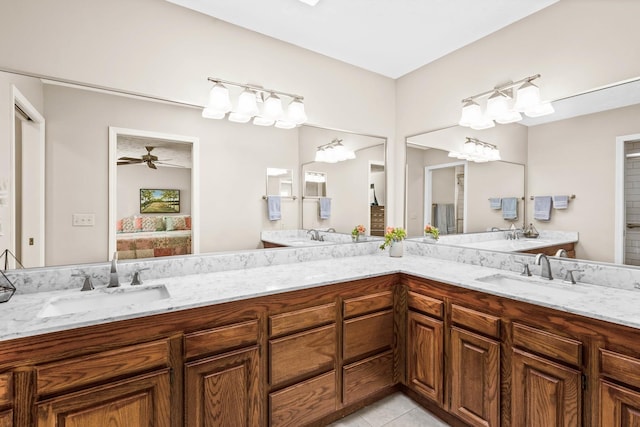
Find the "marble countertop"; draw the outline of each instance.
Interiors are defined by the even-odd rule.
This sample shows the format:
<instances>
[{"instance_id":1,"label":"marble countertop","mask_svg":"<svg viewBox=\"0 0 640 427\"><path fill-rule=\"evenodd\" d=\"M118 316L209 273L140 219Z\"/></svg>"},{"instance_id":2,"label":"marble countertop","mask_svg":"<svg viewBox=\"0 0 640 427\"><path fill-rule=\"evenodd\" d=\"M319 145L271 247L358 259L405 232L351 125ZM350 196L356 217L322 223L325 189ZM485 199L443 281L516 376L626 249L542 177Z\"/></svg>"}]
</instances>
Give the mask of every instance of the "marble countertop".
<instances>
[{"instance_id":1,"label":"marble countertop","mask_svg":"<svg viewBox=\"0 0 640 427\"><path fill-rule=\"evenodd\" d=\"M77 289L16 295L8 302L0 305L3 321L0 325L0 341L127 319L285 292L401 272L450 284L628 326L640 328L640 291L619 289L587 284L568 285L561 280L546 281L536 277L524 278L513 272L416 255L406 255L401 258L390 258L385 251L377 254L311 261L150 280L137 287L126 285L112 289L101 287L91 292L81 292ZM50 314L51 302L68 300L82 305L84 312L61 315ZM101 294L129 294L136 291L145 296L148 289L157 299L143 297L142 302L119 303L118 296ZM507 283L490 281L492 277L505 278Z\"/></svg>"},{"instance_id":2,"label":"marble countertop","mask_svg":"<svg viewBox=\"0 0 640 427\"><path fill-rule=\"evenodd\" d=\"M532 250L552 246L578 242L578 232L541 231L539 238L530 238L520 237L517 239L507 239L506 237L510 232L510 230L502 231L441 236L440 243L444 244L477 249L506 252L518 252Z\"/></svg>"}]
</instances>

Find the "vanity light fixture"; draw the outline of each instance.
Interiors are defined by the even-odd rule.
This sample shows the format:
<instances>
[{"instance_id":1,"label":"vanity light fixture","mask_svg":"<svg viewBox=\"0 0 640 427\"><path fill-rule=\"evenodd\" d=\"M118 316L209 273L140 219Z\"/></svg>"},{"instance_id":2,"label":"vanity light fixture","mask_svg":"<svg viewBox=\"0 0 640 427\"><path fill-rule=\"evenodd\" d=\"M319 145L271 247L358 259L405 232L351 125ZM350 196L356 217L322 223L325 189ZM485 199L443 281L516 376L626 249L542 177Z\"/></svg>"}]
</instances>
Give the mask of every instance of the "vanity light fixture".
<instances>
[{"instance_id":1,"label":"vanity light fixture","mask_svg":"<svg viewBox=\"0 0 640 427\"><path fill-rule=\"evenodd\" d=\"M274 126L283 129L291 129L306 122L307 120L302 96L264 88L254 85L237 83L211 77L207 79L214 84L210 91L208 101L203 110L202 114L203 118L222 119L227 117L229 121L240 123L246 123L252 120L255 125L264 126ZM227 86L243 89L234 105L231 101L231 96ZM283 108L282 97L290 99L286 113ZM262 108L258 105L262 103Z\"/></svg>"},{"instance_id":2,"label":"vanity light fixture","mask_svg":"<svg viewBox=\"0 0 640 427\"><path fill-rule=\"evenodd\" d=\"M326 182L326 177L324 173L309 172L305 172L305 182L323 183Z\"/></svg>"},{"instance_id":3,"label":"vanity light fixture","mask_svg":"<svg viewBox=\"0 0 640 427\"><path fill-rule=\"evenodd\" d=\"M531 82L541 77L540 73L517 81L498 86L491 90L466 98L462 100L463 106L459 125L478 130L494 127L496 122L501 124L512 123L522 120L522 113L530 117L537 117L553 113L554 109L549 101L541 101L539 88ZM484 113L477 100L488 96ZM515 102L512 103L515 91Z\"/></svg>"},{"instance_id":4,"label":"vanity light fixture","mask_svg":"<svg viewBox=\"0 0 640 427\"><path fill-rule=\"evenodd\" d=\"M356 158L354 151L348 149L342 144L342 140L335 138L332 142L318 147L315 157L315 162L336 163L342 161L354 159Z\"/></svg>"},{"instance_id":5,"label":"vanity light fixture","mask_svg":"<svg viewBox=\"0 0 640 427\"><path fill-rule=\"evenodd\" d=\"M454 151L450 151L448 155L450 157L482 163L492 161L501 160L500 154L497 146L480 140L476 138L466 137L462 152Z\"/></svg>"},{"instance_id":6,"label":"vanity light fixture","mask_svg":"<svg viewBox=\"0 0 640 427\"><path fill-rule=\"evenodd\" d=\"M320 0L300 0L301 2L311 6L315 6L319 1Z\"/></svg>"}]
</instances>

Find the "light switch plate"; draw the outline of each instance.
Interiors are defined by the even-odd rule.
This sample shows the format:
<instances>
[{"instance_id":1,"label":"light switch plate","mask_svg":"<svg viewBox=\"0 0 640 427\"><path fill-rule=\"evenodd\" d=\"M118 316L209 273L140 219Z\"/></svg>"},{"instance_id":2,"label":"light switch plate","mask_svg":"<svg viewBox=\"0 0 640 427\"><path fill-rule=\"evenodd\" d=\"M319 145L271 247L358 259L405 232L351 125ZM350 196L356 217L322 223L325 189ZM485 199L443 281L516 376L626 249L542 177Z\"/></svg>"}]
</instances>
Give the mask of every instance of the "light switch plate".
<instances>
[{"instance_id":1,"label":"light switch plate","mask_svg":"<svg viewBox=\"0 0 640 427\"><path fill-rule=\"evenodd\" d=\"M76 227L79 226L94 226L95 224L95 214L73 214L72 217L72 226Z\"/></svg>"}]
</instances>

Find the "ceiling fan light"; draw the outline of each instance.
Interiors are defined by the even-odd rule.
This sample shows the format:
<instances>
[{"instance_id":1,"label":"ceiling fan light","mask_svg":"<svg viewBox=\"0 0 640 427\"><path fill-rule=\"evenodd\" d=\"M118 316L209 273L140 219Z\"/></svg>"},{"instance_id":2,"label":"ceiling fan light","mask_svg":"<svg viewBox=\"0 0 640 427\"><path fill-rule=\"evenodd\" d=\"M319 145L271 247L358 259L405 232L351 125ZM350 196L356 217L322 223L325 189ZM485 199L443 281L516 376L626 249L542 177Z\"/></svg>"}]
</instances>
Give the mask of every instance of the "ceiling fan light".
<instances>
[{"instance_id":1,"label":"ceiling fan light","mask_svg":"<svg viewBox=\"0 0 640 427\"><path fill-rule=\"evenodd\" d=\"M287 112L289 120L296 124L302 124L307 121L307 116L305 110L304 104L301 99L296 98L292 100L288 107L288 111Z\"/></svg>"},{"instance_id":2,"label":"ceiling fan light","mask_svg":"<svg viewBox=\"0 0 640 427\"><path fill-rule=\"evenodd\" d=\"M206 108L220 112L226 113L231 110L232 106L229 95L229 91L225 86L220 83L216 83L212 88L209 94L209 101Z\"/></svg>"},{"instance_id":3,"label":"ceiling fan light","mask_svg":"<svg viewBox=\"0 0 640 427\"><path fill-rule=\"evenodd\" d=\"M250 121L252 116L243 114L237 112L233 112L229 114L228 120L232 122L241 123L246 123Z\"/></svg>"},{"instance_id":4,"label":"ceiling fan light","mask_svg":"<svg viewBox=\"0 0 640 427\"><path fill-rule=\"evenodd\" d=\"M277 120L281 118L283 114L283 111L281 99L274 93L271 93L264 103L263 116L268 119Z\"/></svg>"},{"instance_id":5,"label":"ceiling fan light","mask_svg":"<svg viewBox=\"0 0 640 427\"><path fill-rule=\"evenodd\" d=\"M252 117L258 114L258 109L256 96L256 92L250 89L245 89L239 96L238 100L237 113L246 116Z\"/></svg>"},{"instance_id":6,"label":"ceiling fan light","mask_svg":"<svg viewBox=\"0 0 640 427\"><path fill-rule=\"evenodd\" d=\"M482 117L481 109L479 104L472 100L467 100L462 108L462 112L460 120L459 125L468 127L472 124L480 121Z\"/></svg>"},{"instance_id":7,"label":"ceiling fan light","mask_svg":"<svg viewBox=\"0 0 640 427\"><path fill-rule=\"evenodd\" d=\"M529 81L527 81L517 90L516 101L514 108L517 111L522 112L530 110L541 103L540 96L540 92L538 87Z\"/></svg>"},{"instance_id":8,"label":"ceiling fan light","mask_svg":"<svg viewBox=\"0 0 640 427\"><path fill-rule=\"evenodd\" d=\"M255 125L262 126L272 126L275 122L275 120L269 119L265 117L260 116L256 116L253 120L253 124Z\"/></svg>"}]
</instances>

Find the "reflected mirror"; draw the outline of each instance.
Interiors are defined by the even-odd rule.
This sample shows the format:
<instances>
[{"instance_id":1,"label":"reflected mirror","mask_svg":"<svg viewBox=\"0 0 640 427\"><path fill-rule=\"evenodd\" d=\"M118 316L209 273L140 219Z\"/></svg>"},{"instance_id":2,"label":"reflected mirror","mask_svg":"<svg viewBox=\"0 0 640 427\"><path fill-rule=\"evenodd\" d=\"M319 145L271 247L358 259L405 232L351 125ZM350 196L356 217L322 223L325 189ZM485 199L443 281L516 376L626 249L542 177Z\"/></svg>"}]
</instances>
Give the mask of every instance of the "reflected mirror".
<instances>
[{"instance_id":1,"label":"reflected mirror","mask_svg":"<svg viewBox=\"0 0 640 427\"><path fill-rule=\"evenodd\" d=\"M308 198L321 197L325 197L327 194L326 190L327 186L327 174L322 172L310 171L305 171L304 176L304 190L303 197Z\"/></svg>"},{"instance_id":2,"label":"reflected mirror","mask_svg":"<svg viewBox=\"0 0 640 427\"><path fill-rule=\"evenodd\" d=\"M291 169L273 168L267 168L267 184L266 195L276 195L284 197L289 197L293 196L293 174Z\"/></svg>"}]
</instances>

